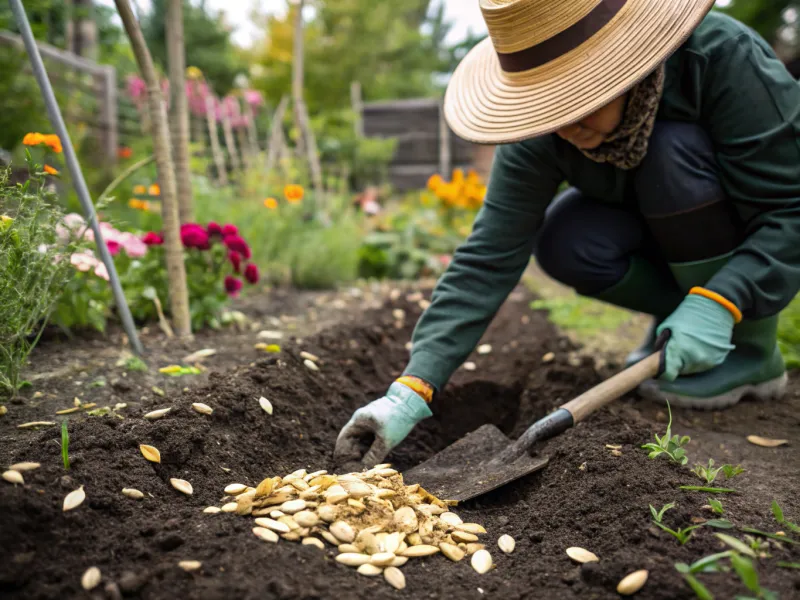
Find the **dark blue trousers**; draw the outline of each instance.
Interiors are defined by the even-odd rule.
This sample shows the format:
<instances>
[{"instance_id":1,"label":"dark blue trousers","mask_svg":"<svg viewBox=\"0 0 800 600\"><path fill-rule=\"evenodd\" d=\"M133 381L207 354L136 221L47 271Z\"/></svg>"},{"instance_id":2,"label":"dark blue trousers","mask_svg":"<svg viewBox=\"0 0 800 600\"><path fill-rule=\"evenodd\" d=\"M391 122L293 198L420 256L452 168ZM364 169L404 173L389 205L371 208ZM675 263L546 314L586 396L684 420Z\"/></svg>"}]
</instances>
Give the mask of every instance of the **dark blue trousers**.
<instances>
[{"instance_id":1,"label":"dark blue trousers","mask_svg":"<svg viewBox=\"0 0 800 600\"><path fill-rule=\"evenodd\" d=\"M631 256L636 253L649 259L666 273L668 263L691 262L720 256L730 252L742 243L743 228L719 181L713 146L708 136L699 126L687 123L661 121L656 123L645 159L631 174L635 201L632 206L605 204L599 199L586 197L578 188L569 188L554 199L546 212L543 225L539 233L535 253L539 266L551 277L575 289L579 294L592 296L609 289L622 280L628 270Z\"/></svg>"}]
</instances>

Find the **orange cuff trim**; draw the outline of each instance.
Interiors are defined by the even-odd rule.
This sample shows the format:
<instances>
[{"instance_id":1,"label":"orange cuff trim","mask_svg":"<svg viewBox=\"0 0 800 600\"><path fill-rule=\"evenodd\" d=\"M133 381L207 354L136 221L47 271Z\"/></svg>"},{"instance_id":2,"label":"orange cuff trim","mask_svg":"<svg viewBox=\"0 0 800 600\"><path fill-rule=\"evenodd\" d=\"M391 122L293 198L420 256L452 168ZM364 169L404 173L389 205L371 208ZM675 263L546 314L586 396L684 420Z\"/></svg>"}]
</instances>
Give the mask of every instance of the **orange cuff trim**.
<instances>
[{"instance_id":1,"label":"orange cuff trim","mask_svg":"<svg viewBox=\"0 0 800 600\"><path fill-rule=\"evenodd\" d=\"M424 399L426 403L431 403L433 398L434 390L432 386L423 380L419 378L411 376L403 376L396 380L397 383L400 383L408 387L418 394Z\"/></svg>"},{"instance_id":2,"label":"orange cuff trim","mask_svg":"<svg viewBox=\"0 0 800 600\"><path fill-rule=\"evenodd\" d=\"M735 304L719 294L701 287L694 287L689 292L690 295L698 295L716 302L729 311L734 318L735 325L741 323L743 317L742 313Z\"/></svg>"}]
</instances>

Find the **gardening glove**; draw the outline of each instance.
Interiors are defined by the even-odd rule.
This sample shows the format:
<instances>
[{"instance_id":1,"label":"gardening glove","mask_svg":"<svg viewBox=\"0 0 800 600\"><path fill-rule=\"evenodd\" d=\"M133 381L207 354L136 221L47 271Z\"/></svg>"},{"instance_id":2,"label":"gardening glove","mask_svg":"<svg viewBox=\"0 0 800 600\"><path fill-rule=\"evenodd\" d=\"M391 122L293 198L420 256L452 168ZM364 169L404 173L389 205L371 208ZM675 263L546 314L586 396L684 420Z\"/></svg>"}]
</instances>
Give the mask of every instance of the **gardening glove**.
<instances>
[{"instance_id":1,"label":"gardening glove","mask_svg":"<svg viewBox=\"0 0 800 600\"><path fill-rule=\"evenodd\" d=\"M405 384L394 382L385 396L356 411L340 433L337 440L334 454L335 460L338 465L360 460L365 466L370 467L383 461L390 451L407 437L413 428L424 419L433 416L424 398ZM363 455L365 448L364 439L374 439L368 451Z\"/></svg>"},{"instance_id":2,"label":"gardening glove","mask_svg":"<svg viewBox=\"0 0 800 600\"><path fill-rule=\"evenodd\" d=\"M731 310L719 302L691 292L672 314L658 327L658 335L669 333L664 352L664 371L660 378L673 382L679 376L707 371L723 363L729 353L734 347L731 343L735 318Z\"/></svg>"}]
</instances>

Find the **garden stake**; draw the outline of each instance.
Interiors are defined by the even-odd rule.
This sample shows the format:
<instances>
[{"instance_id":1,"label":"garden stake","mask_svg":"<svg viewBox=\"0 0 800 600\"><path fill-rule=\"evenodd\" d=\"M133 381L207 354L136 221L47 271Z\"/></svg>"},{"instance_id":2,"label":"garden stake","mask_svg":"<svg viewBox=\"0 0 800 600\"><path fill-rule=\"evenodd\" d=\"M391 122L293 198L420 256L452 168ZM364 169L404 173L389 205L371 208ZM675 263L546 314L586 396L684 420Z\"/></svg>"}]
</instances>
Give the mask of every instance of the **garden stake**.
<instances>
[{"instance_id":1,"label":"garden stake","mask_svg":"<svg viewBox=\"0 0 800 600\"><path fill-rule=\"evenodd\" d=\"M43 97L49 118L56 133L61 139L65 161L87 220L93 231L102 262L106 267L115 301L126 333L133 349L136 354L143 355L143 350L111 256L103 237L86 183L43 63L21 0L8 0L30 60L33 72Z\"/></svg>"},{"instance_id":2,"label":"garden stake","mask_svg":"<svg viewBox=\"0 0 800 600\"><path fill-rule=\"evenodd\" d=\"M569 402L554 412L533 424L517 441L512 442L495 425L486 424L404 474L405 481L411 484L417 483L434 495L445 500L463 501L479 496L545 467L548 463L548 457L530 457L529 452L536 443L555 437L647 380L655 377L661 370L662 354L655 353Z\"/></svg>"}]
</instances>

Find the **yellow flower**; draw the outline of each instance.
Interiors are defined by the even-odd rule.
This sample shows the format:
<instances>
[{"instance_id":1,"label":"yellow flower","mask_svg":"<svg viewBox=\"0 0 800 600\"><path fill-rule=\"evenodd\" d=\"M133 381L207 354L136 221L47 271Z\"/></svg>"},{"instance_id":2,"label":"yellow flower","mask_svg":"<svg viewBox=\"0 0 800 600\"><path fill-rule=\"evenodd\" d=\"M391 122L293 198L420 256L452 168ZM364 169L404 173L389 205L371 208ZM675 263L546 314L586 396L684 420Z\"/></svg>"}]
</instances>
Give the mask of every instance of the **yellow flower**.
<instances>
[{"instance_id":1,"label":"yellow flower","mask_svg":"<svg viewBox=\"0 0 800 600\"><path fill-rule=\"evenodd\" d=\"M55 176L59 175L59 171L53 167L49 165L45 164L43 167L44 172L45 172L51 175Z\"/></svg>"},{"instance_id":2,"label":"yellow flower","mask_svg":"<svg viewBox=\"0 0 800 600\"><path fill-rule=\"evenodd\" d=\"M443 178L438 174L434 174L428 179L427 186L428 189L435 192L444 182Z\"/></svg>"},{"instance_id":3,"label":"yellow flower","mask_svg":"<svg viewBox=\"0 0 800 600\"><path fill-rule=\"evenodd\" d=\"M461 168L457 168L453 170L452 183L457 185L461 185L464 181L464 172Z\"/></svg>"},{"instance_id":4,"label":"yellow flower","mask_svg":"<svg viewBox=\"0 0 800 600\"><path fill-rule=\"evenodd\" d=\"M151 204L147 201L142 200L137 198L131 198L128 202L128 206L133 209L148 212L151 210Z\"/></svg>"},{"instance_id":5,"label":"yellow flower","mask_svg":"<svg viewBox=\"0 0 800 600\"><path fill-rule=\"evenodd\" d=\"M150 184L148 192L150 196L160 196L160 187L158 183L155 183L151 185Z\"/></svg>"},{"instance_id":6,"label":"yellow flower","mask_svg":"<svg viewBox=\"0 0 800 600\"><path fill-rule=\"evenodd\" d=\"M263 203L265 207L271 210L274 210L278 208L278 202L275 198L271 197L265 199Z\"/></svg>"},{"instance_id":7,"label":"yellow flower","mask_svg":"<svg viewBox=\"0 0 800 600\"><path fill-rule=\"evenodd\" d=\"M133 193L137 195L143 195L147 194L147 190L146 186L142 185L136 185L133 189Z\"/></svg>"},{"instance_id":8,"label":"yellow flower","mask_svg":"<svg viewBox=\"0 0 800 600\"><path fill-rule=\"evenodd\" d=\"M297 184L290 184L284 187L284 195L287 201L291 204L295 204L301 202L304 196L304 190L302 186Z\"/></svg>"},{"instance_id":9,"label":"yellow flower","mask_svg":"<svg viewBox=\"0 0 800 600\"><path fill-rule=\"evenodd\" d=\"M202 71L197 67L193 66L189 66L186 70L186 78L194 80L201 79L203 76Z\"/></svg>"}]
</instances>

